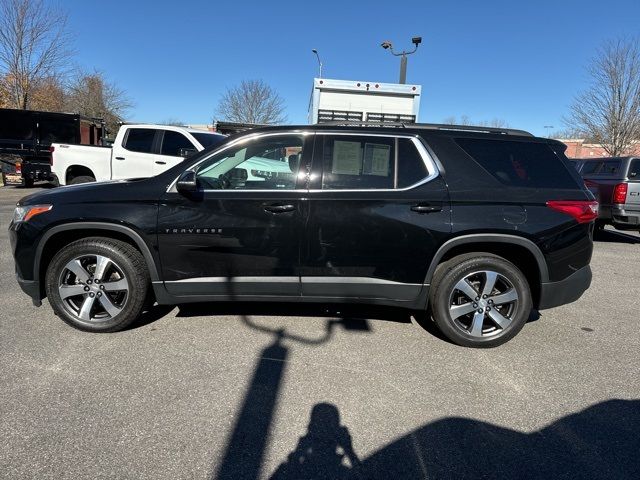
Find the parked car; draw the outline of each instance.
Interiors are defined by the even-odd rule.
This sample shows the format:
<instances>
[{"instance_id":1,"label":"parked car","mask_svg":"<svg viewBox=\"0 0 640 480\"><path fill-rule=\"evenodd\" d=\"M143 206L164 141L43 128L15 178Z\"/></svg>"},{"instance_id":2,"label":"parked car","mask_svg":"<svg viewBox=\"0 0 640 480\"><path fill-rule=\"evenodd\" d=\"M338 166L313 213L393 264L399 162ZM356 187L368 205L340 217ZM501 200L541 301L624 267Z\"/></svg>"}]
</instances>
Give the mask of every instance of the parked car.
<instances>
[{"instance_id":1,"label":"parked car","mask_svg":"<svg viewBox=\"0 0 640 480\"><path fill-rule=\"evenodd\" d=\"M392 126L307 125L261 128L238 134L149 179L72 186L34 194L20 200L9 228L19 284L38 307L45 296L58 316L76 328L96 332L112 332L125 328L139 316L150 296L160 305L207 301L353 302L395 306L428 313L449 340L469 347L492 347L512 339L526 323L532 308L544 309L576 301L590 285L593 223L598 205L566 158L563 144L516 130L417 124L396 128ZM269 169L273 152L288 153L288 173ZM247 179L245 173L256 159L265 166L258 180Z\"/></svg>"},{"instance_id":2,"label":"parked car","mask_svg":"<svg viewBox=\"0 0 640 480\"><path fill-rule=\"evenodd\" d=\"M604 157L602 158L592 158L576 159L574 166L581 175L586 185L593 193L599 202L599 213L596 225L601 228L608 223L618 229L625 230L640 230L640 157Z\"/></svg>"},{"instance_id":3,"label":"parked car","mask_svg":"<svg viewBox=\"0 0 640 480\"><path fill-rule=\"evenodd\" d=\"M205 131L173 126L138 124L128 124L120 127L113 143L109 146L91 146L62 143L52 143L51 148L51 168L54 180L59 185L64 185L116 179L152 177L182 162L186 156L208 147L217 145L225 139L223 135Z\"/></svg>"},{"instance_id":4,"label":"parked car","mask_svg":"<svg viewBox=\"0 0 640 480\"><path fill-rule=\"evenodd\" d=\"M0 155L3 159L2 173L4 182L10 184L20 184L29 188L37 181L52 181L50 145L55 142L68 142L86 145L101 145L105 130L104 121L100 119L85 117L78 114L11 109L0 109Z\"/></svg>"}]
</instances>

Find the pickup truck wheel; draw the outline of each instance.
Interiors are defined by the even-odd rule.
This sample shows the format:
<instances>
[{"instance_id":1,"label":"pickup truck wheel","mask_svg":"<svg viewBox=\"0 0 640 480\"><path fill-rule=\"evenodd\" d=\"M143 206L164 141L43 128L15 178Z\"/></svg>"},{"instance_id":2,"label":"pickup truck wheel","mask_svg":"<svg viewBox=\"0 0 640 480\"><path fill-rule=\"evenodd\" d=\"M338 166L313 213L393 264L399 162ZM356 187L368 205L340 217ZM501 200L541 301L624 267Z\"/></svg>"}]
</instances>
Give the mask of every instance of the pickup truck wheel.
<instances>
[{"instance_id":1,"label":"pickup truck wheel","mask_svg":"<svg viewBox=\"0 0 640 480\"><path fill-rule=\"evenodd\" d=\"M134 321L141 313L146 299L149 283L148 269L140 252L127 243L112 239L96 237L91 237L73 242L54 256L47 270L45 282L47 297L56 314L71 326L82 330L94 332L114 332L124 329Z\"/></svg>"},{"instance_id":2,"label":"pickup truck wheel","mask_svg":"<svg viewBox=\"0 0 640 480\"><path fill-rule=\"evenodd\" d=\"M86 183L94 182L97 180L93 177L89 176L80 176L73 178L69 183L69 185L72 185Z\"/></svg>"},{"instance_id":3,"label":"pickup truck wheel","mask_svg":"<svg viewBox=\"0 0 640 480\"><path fill-rule=\"evenodd\" d=\"M24 179L23 182L23 186L26 188L32 188L34 185L34 180L32 179Z\"/></svg>"},{"instance_id":4,"label":"pickup truck wheel","mask_svg":"<svg viewBox=\"0 0 640 480\"><path fill-rule=\"evenodd\" d=\"M458 256L440 265L433 278L430 300L433 318L440 331L450 340L458 345L479 348L495 347L508 341L520 331L528 319L532 306L530 289L525 276L517 267L503 258L486 253L476 253Z\"/></svg>"}]
</instances>

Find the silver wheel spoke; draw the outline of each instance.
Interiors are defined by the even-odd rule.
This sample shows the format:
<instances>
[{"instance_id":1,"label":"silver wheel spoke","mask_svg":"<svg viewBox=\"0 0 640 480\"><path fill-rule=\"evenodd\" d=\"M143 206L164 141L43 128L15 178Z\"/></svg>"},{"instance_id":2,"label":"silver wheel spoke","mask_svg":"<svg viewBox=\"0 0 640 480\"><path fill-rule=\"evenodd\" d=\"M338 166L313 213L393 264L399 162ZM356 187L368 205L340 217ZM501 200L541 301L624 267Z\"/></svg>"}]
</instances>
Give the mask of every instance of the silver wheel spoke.
<instances>
[{"instance_id":1,"label":"silver wheel spoke","mask_svg":"<svg viewBox=\"0 0 640 480\"><path fill-rule=\"evenodd\" d=\"M121 279L116 281L103 283L104 289L107 291L117 291L128 290L128 283L125 277Z\"/></svg>"},{"instance_id":2,"label":"silver wheel spoke","mask_svg":"<svg viewBox=\"0 0 640 480\"><path fill-rule=\"evenodd\" d=\"M120 313L121 309L113 304L107 295L103 295L99 297L99 300L101 304L110 316L113 317Z\"/></svg>"},{"instance_id":3,"label":"silver wheel spoke","mask_svg":"<svg viewBox=\"0 0 640 480\"><path fill-rule=\"evenodd\" d=\"M482 336L482 329L484 321L485 316L484 312L480 313L475 312L469 333L473 336L477 336L478 337Z\"/></svg>"},{"instance_id":4,"label":"silver wheel spoke","mask_svg":"<svg viewBox=\"0 0 640 480\"><path fill-rule=\"evenodd\" d=\"M469 299L473 300L478 296L478 292L465 280L467 279L462 279L456 284L454 288L460 291L466 295Z\"/></svg>"},{"instance_id":5,"label":"silver wheel spoke","mask_svg":"<svg viewBox=\"0 0 640 480\"><path fill-rule=\"evenodd\" d=\"M81 307L80 311L78 315L82 320L89 321L91 320L91 310L95 301L95 297L87 296L86 297Z\"/></svg>"},{"instance_id":6,"label":"silver wheel spoke","mask_svg":"<svg viewBox=\"0 0 640 480\"><path fill-rule=\"evenodd\" d=\"M96 258L96 265L94 273L94 278L98 280L103 280L104 274L111 262L109 258L103 256L97 255Z\"/></svg>"},{"instance_id":7,"label":"silver wheel spoke","mask_svg":"<svg viewBox=\"0 0 640 480\"><path fill-rule=\"evenodd\" d=\"M65 268L72 272L76 277L77 281L84 283L88 280L90 275L81 264L79 260L75 259L67 264Z\"/></svg>"},{"instance_id":8,"label":"silver wheel spoke","mask_svg":"<svg viewBox=\"0 0 640 480\"><path fill-rule=\"evenodd\" d=\"M494 288L498 275L496 272L490 271L486 271L485 274L486 279L482 292L483 295L490 295Z\"/></svg>"},{"instance_id":9,"label":"silver wheel spoke","mask_svg":"<svg viewBox=\"0 0 640 480\"><path fill-rule=\"evenodd\" d=\"M492 310L488 312L488 315L493 322L497 324L500 328L505 329L511 322L511 320L505 317L496 310L492 308Z\"/></svg>"},{"instance_id":10,"label":"silver wheel spoke","mask_svg":"<svg viewBox=\"0 0 640 480\"><path fill-rule=\"evenodd\" d=\"M476 310L476 309L471 302L461 305L455 305L450 307L450 314L452 319L456 319L461 316L472 312Z\"/></svg>"},{"instance_id":11,"label":"silver wheel spoke","mask_svg":"<svg viewBox=\"0 0 640 480\"><path fill-rule=\"evenodd\" d=\"M504 293L489 297L489 299L493 301L495 305L499 305L512 302L518 299L517 291L513 288L508 291Z\"/></svg>"},{"instance_id":12,"label":"silver wheel spoke","mask_svg":"<svg viewBox=\"0 0 640 480\"><path fill-rule=\"evenodd\" d=\"M75 285L59 285L59 292L62 299L65 299L74 296L81 295L86 293L84 289L85 287L84 285L79 284Z\"/></svg>"}]
</instances>

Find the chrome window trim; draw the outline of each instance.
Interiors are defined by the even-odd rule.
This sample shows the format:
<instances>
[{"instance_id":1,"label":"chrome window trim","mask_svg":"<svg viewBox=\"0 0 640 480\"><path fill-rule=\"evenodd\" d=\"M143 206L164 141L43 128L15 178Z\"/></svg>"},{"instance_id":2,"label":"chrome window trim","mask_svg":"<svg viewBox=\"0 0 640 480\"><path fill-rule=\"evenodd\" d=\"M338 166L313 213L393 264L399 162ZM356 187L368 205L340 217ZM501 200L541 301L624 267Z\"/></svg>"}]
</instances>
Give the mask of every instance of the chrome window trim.
<instances>
[{"instance_id":1,"label":"chrome window trim","mask_svg":"<svg viewBox=\"0 0 640 480\"><path fill-rule=\"evenodd\" d=\"M192 166L189 170L197 168L201 163L222 152L234 146L259 138L272 136L295 135L305 136L310 135L358 136L381 137L396 139L405 138L412 141L427 168L428 175L421 180L407 187L387 189L285 189L280 190L268 189L238 189L228 190L206 189L201 192L240 192L249 193L254 192L258 193L289 192L317 193L326 192L334 193L339 192L402 192L411 190L423 185L438 177L440 173L433 158L417 134L401 133L397 134L362 132L328 131L291 130L266 133L249 134L238 139L213 152L208 156ZM173 180L167 189L166 193L177 193L175 186L179 176Z\"/></svg>"}]
</instances>

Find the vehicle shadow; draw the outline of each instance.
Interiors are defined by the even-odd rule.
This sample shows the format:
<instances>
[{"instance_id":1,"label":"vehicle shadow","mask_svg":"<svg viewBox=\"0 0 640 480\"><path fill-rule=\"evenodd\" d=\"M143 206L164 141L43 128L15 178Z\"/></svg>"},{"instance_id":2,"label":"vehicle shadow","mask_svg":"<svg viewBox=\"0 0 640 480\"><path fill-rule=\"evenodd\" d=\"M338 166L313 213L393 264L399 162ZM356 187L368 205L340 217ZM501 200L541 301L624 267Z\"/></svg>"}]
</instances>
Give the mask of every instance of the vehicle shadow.
<instances>
[{"instance_id":1,"label":"vehicle shadow","mask_svg":"<svg viewBox=\"0 0 640 480\"><path fill-rule=\"evenodd\" d=\"M640 237L632 235L623 231L604 229L606 230L596 230L594 233L594 242L611 243L640 244Z\"/></svg>"},{"instance_id":2,"label":"vehicle shadow","mask_svg":"<svg viewBox=\"0 0 640 480\"><path fill-rule=\"evenodd\" d=\"M236 315L242 317L246 323L247 316L276 316L299 317L339 317L344 322L353 319L356 323L368 320L383 320L402 323L411 323L412 312L401 308L364 305L356 305L271 302L244 302L238 301L185 304L179 306L177 317L208 316L223 315Z\"/></svg>"},{"instance_id":3,"label":"vehicle shadow","mask_svg":"<svg viewBox=\"0 0 640 480\"><path fill-rule=\"evenodd\" d=\"M463 478L528 479L585 479L607 478L623 480L640 478L640 437L637 433L640 426L640 400L610 400L565 417L537 431L524 433L474 419L450 417L427 424L394 441L361 461L356 455L348 429L340 424L338 408L322 402L314 406L310 416L308 431L299 441L297 447L275 471L270 478L274 480L315 479L459 479Z\"/></svg>"}]
</instances>

